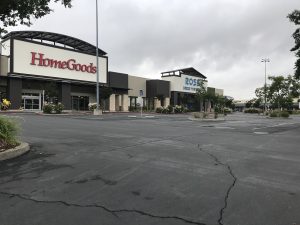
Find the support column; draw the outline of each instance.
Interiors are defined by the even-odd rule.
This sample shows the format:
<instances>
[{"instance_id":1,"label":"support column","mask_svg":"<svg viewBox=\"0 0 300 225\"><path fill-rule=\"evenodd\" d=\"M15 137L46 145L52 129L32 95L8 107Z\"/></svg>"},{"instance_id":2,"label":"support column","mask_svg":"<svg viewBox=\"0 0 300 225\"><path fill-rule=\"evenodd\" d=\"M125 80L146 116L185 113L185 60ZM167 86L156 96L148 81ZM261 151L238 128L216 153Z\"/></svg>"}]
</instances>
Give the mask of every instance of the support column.
<instances>
[{"instance_id":1,"label":"support column","mask_svg":"<svg viewBox=\"0 0 300 225\"><path fill-rule=\"evenodd\" d=\"M109 99L109 111L111 112L115 112L115 94L112 94Z\"/></svg>"},{"instance_id":2,"label":"support column","mask_svg":"<svg viewBox=\"0 0 300 225\"><path fill-rule=\"evenodd\" d=\"M211 101L208 101L207 104L207 112L211 112Z\"/></svg>"},{"instance_id":3,"label":"support column","mask_svg":"<svg viewBox=\"0 0 300 225\"><path fill-rule=\"evenodd\" d=\"M124 94L123 96L122 94L122 111L127 112L128 112L129 100L128 95Z\"/></svg>"},{"instance_id":4,"label":"support column","mask_svg":"<svg viewBox=\"0 0 300 225\"><path fill-rule=\"evenodd\" d=\"M64 106L64 110L71 110L71 84L69 83L61 83L60 96L60 100L61 102Z\"/></svg>"},{"instance_id":5,"label":"support column","mask_svg":"<svg viewBox=\"0 0 300 225\"><path fill-rule=\"evenodd\" d=\"M161 103L159 99L158 98L154 98L154 110L155 110L160 107L161 107Z\"/></svg>"},{"instance_id":6,"label":"support column","mask_svg":"<svg viewBox=\"0 0 300 225\"><path fill-rule=\"evenodd\" d=\"M22 79L18 78L9 78L8 81L8 94L7 92L8 99L11 103L11 105L9 109L20 109L21 105L22 95Z\"/></svg>"},{"instance_id":7,"label":"support column","mask_svg":"<svg viewBox=\"0 0 300 225\"><path fill-rule=\"evenodd\" d=\"M171 93L173 96L173 102L174 106L177 105L178 105L178 93L176 92L171 92Z\"/></svg>"},{"instance_id":8,"label":"support column","mask_svg":"<svg viewBox=\"0 0 300 225\"><path fill-rule=\"evenodd\" d=\"M170 105L170 98L166 97L164 99L164 106L167 107Z\"/></svg>"},{"instance_id":9,"label":"support column","mask_svg":"<svg viewBox=\"0 0 300 225\"><path fill-rule=\"evenodd\" d=\"M122 96L120 93L119 97L119 101L117 102L119 102L118 107L118 111L122 111ZM121 106L121 107L120 108L120 106Z\"/></svg>"}]
</instances>

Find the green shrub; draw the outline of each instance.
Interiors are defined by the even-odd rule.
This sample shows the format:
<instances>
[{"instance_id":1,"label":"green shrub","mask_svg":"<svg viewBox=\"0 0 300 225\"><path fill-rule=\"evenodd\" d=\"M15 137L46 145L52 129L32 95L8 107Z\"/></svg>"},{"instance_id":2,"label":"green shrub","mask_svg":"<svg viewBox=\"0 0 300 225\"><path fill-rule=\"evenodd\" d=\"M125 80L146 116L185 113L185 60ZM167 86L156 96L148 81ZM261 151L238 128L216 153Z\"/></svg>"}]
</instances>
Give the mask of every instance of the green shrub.
<instances>
[{"instance_id":1,"label":"green shrub","mask_svg":"<svg viewBox=\"0 0 300 225\"><path fill-rule=\"evenodd\" d=\"M43 107L43 113L49 114L54 113L58 114L62 113L63 109L64 109L64 105L61 103L55 104L51 104L52 103L48 104L45 104Z\"/></svg>"},{"instance_id":2,"label":"green shrub","mask_svg":"<svg viewBox=\"0 0 300 225\"><path fill-rule=\"evenodd\" d=\"M281 117L288 118L289 116L289 112L287 111L274 111L270 113L270 117Z\"/></svg>"},{"instance_id":3,"label":"green shrub","mask_svg":"<svg viewBox=\"0 0 300 225\"><path fill-rule=\"evenodd\" d=\"M221 107L217 106L214 107L214 112L219 113L221 113L222 110Z\"/></svg>"},{"instance_id":4,"label":"green shrub","mask_svg":"<svg viewBox=\"0 0 300 225\"><path fill-rule=\"evenodd\" d=\"M156 107L156 113L162 113L163 112L163 108L162 107L158 107L157 109Z\"/></svg>"},{"instance_id":5,"label":"green shrub","mask_svg":"<svg viewBox=\"0 0 300 225\"><path fill-rule=\"evenodd\" d=\"M175 105L174 109L174 113L178 114L176 113L182 113L183 112L183 108L185 107L179 105Z\"/></svg>"},{"instance_id":6,"label":"green shrub","mask_svg":"<svg viewBox=\"0 0 300 225\"><path fill-rule=\"evenodd\" d=\"M281 111L283 112L280 112L280 116L286 118L290 117L289 116L289 112L285 111Z\"/></svg>"},{"instance_id":7,"label":"green shrub","mask_svg":"<svg viewBox=\"0 0 300 225\"><path fill-rule=\"evenodd\" d=\"M224 107L224 114L228 114L232 113L232 109L227 107Z\"/></svg>"},{"instance_id":8,"label":"green shrub","mask_svg":"<svg viewBox=\"0 0 300 225\"><path fill-rule=\"evenodd\" d=\"M168 114L169 112L168 108L164 108L163 106L162 111L163 114Z\"/></svg>"},{"instance_id":9,"label":"green shrub","mask_svg":"<svg viewBox=\"0 0 300 225\"><path fill-rule=\"evenodd\" d=\"M88 105L89 111L93 111L92 112L97 108L97 103L89 103Z\"/></svg>"},{"instance_id":10,"label":"green shrub","mask_svg":"<svg viewBox=\"0 0 300 225\"><path fill-rule=\"evenodd\" d=\"M54 107L53 104L45 104L43 107L43 113L50 114L52 113Z\"/></svg>"},{"instance_id":11,"label":"green shrub","mask_svg":"<svg viewBox=\"0 0 300 225\"><path fill-rule=\"evenodd\" d=\"M175 105L173 108L173 112L176 114L180 113L184 113L188 112L188 109L182 105Z\"/></svg>"},{"instance_id":12,"label":"green shrub","mask_svg":"<svg viewBox=\"0 0 300 225\"><path fill-rule=\"evenodd\" d=\"M19 143L17 139L17 136L20 129L19 130L19 125L17 122L17 121L7 117L2 117L1 115L0 120L0 149L5 149L14 147L18 145Z\"/></svg>"},{"instance_id":13,"label":"green shrub","mask_svg":"<svg viewBox=\"0 0 300 225\"><path fill-rule=\"evenodd\" d=\"M54 112L57 114L61 114L64 108L64 105L61 103L57 103L59 104L54 105Z\"/></svg>"},{"instance_id":14,"label":"green shrub","mask_svg":"<svg viewBox=\"0 0 300 225\"><path fill-rule=\"evenodd\" d=\"M173 113L173 107L170 105L169 104L166 108L167 110L168 115L169 114Z\"/></svg>"},{"instance_id":15,"label":"green shrub","mask_svg":"<svg viewBox=\"0 0 300 225\"><path fill-rule=\"evenodd\" d=\"M253 108L247 108L249 109L245 109L244 112L245 113L260 113L263 111L261 109Z\"/></svg>"},{"instance_id":16,"label":"green shrub","mask_svg":"<svg viewBox=\"0 0 300 225\"><path fill-rule=\"evenodd\" d=\"M270 115L270 117L278 117L278 113L276 112L271 112Z\"/></svg>"}]
</instances>

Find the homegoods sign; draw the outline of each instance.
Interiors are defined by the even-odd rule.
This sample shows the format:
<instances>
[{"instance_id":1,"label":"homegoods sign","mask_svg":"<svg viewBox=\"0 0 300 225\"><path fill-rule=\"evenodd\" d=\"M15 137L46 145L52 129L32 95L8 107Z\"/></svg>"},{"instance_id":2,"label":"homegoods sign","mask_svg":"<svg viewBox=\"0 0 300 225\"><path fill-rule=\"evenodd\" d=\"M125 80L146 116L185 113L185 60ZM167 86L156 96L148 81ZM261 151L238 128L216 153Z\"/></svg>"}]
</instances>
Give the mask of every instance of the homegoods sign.
<instances>
[{"instance_id":1,"label":"homegoods sign","mask_svg":"<svg viewBox=\"0 0 300 225\"><path fill-rule=\"evenodd\" d=\"M96 73L97 69L96 64L96 58L95 56L71 50L34 43L21 40L14 40L13 55L13 67L12 74L18 74L43 77L41 76L63 79L76 80L92 82L96 82ZM99 82L103 83L107 83L107 57L98 57L99 67Z\"/></svg>"},{"instance_id":2,"label":"homegoods sign","mask_svg":"<svg viewBox=\"0 0 300 225\"><path fill-rule=\"evenodd\" d=\"M67 69L73 71L79 71L84 72L91 73L95 74L97 69L93 64L94 63L89 63L88 65L79 63L74 59L60 60L48 58L42 53L31 52L31 60L30 65L46 67L61 69Z\"/></svg>"}]
</instances>

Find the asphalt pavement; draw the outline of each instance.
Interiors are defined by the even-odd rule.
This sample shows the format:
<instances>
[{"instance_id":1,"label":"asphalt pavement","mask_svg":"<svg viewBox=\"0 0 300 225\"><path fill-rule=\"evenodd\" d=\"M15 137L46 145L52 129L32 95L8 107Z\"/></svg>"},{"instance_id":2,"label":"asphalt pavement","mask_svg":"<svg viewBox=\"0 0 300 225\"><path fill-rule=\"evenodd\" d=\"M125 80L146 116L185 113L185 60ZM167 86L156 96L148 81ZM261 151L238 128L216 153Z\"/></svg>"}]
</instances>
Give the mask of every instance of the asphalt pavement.
<instances>
[{"instance_id":1,"label":"asphalt pavement","mask_svg":"<svg viewBox=\"0 0 300 225\"><path fill-rule=\"evenodd\" d=\"M188 115L150 115L140 118L139 114L110 114L97 117L88 115L50 116L9 114L17 117L23 127L21 138L31 144L31 151L27 154L12 160L0 162L0 225L7 225L180 225L189 224L210 225L300 225L300 117L296 116L288 119L270 119L263 116L238 113L226 117L225 121L210 122L188 120Z\"/></svg>"}]
</instances>

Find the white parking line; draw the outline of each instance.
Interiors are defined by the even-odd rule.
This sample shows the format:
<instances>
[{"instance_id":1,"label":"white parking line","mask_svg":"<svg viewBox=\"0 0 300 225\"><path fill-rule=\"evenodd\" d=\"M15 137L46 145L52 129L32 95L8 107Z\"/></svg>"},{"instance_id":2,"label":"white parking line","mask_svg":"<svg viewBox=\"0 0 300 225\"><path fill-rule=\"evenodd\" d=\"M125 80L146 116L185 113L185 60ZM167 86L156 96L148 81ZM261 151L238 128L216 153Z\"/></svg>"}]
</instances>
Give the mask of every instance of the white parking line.
<instances>
[{"instance_id":1,"label":"white parking line","mask_svg":"<svg viewBox=\"0 0 300 225\"><path fill-rule=\"evenodd\" d=\"M268 132L254 132L254 134L264 135L269 134Z\"/></svg>"},{"instance_id":2,"label":"white parking line","mask_svg":"<svg viewBox=\"0 0 300 225\"><path fill-rule=\"evenodd\" d=\"M214 127L217 129L234 129L236 128L230 127L223 127L219 126L221 127Z\"/></svg>"}]
</instances>

